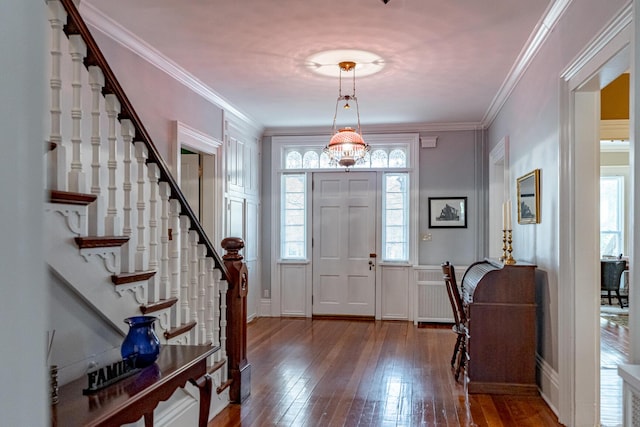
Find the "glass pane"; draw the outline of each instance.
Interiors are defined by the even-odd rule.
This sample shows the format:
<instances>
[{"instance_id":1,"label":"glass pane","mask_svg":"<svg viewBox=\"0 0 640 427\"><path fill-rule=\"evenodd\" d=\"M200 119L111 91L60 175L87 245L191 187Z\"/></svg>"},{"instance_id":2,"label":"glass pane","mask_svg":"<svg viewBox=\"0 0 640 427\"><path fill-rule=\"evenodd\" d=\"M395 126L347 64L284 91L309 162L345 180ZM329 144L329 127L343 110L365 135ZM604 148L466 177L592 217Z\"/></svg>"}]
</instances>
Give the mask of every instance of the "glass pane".
<instances>
[{"instance_id":1,"label":"glass pane","mask_svg":"<svg viewBox=\"0 0 640 427\"><path fill-rule=\"evenodd\" d=\"M305 220L304 210L295 210L286 210L284 217L284 223L286 226L295 225L304 225L304 218Z\"/></svg>"},{"instance_id":2,"label":"glass pane","mask_svg":"<svg viewBox=\"0 0 640 427\"><path fill-rule=\"evenodd\" d=\"M330 160L329 155L323 152L320 156L320 168L328 168L332 167L330 163Z\"/></svg>"},{"instance_id":3,"label":"glass pane","mask_svg":"<svg viewBox=\"0 0 640 427\"><path fill-rule=\"evenodd\" d=\"M284 191L289 193L294 192L304 192L304 177L297 175L284 175Z\"/></svg>"},{"instance_id":4,"label":"glass pane","mask_svg":"<svg viewBox=\"0 0 640 427\"><path fill-rule=\"evenodd\" d=\"M406 155L404 151L405 150L397 149L393 149L389 155L389 166L392 167L406 167Z\"/></svg>"},{"instance_id":5,"label":"glass pane","mask_svg":"<svg viewBox=\"0 0 640 427\"><path fill-rule=\"evenodd\" d=\"M404 226L386 226L386 239L387 243L404 243Z\"/></svg>"},{"instance_id":6,"label":"glass pane","mask_svg":"<svg viewBox=\"0 0 640 427\"><path fill-rule=\"evenodd\" d=\"M289 210L290 209L300 209L304 208L304 193L289 193L291 194L286 194L285 199L285 209Z\"/></svg>"},{"instance_id":7,"label":"glass pane","mask_svg":"<svg viewBox=\"0 0 640 427\"><path fill-rule=\"evenodd\" d=\"M389 226L404 225L404 213L402 209L394 210L396 209L386 209L386 225Z\"/></svg>"},{"instance_id":8,"label":"glass pane","mask_svg":"<svg viewBox=\"0 0 640 427\"><path fill-rule=\"evenodd\" d=\"M303 163L303 168L318 168L320 163L319 160L319 156L317 152L313 151L307 151L304 155L302 163Z\"/></svg>"},{"instance_id":9,"label":"glass pane","mask_svg":"<svg viewBox=\"0 0 640 427\"><path fill-rule=\"evenodd\" d=\"M304 258L304 242L287 242L283 251L283 258Z\"/></svg>"},{"instance_id":10,"label":"glass pane","mask_svg":"<svg viewBox=\"0 0 640 427\"><path fill-rule=\"evenodd\" d=\"M285 168L288 169L298 169L302 167L302 158L301 154L297 151L292 151L287 154L285 164Z\"/></svg>"},{"instance_id":11,"label":"glass pane","mask_svg":"<svg viewBox=\"0 0 640 427\"><path fill-rule=\"evenodd\" d=\"M375 150L371 155L371 166L374 167L382 167L386 168L388 165L387 153L383 150Z\"/></svg>"},{"instance_id":12,"label":"glass pane","mask_svg":"<svg viewBox=\"0 0 640 427\"><path fill-rule=\"evenodd\" d=\"M386 196L386 201L385 205L386 209L403 209L404 207L404 194L402 193L387 193Z\"/></svg>"},{"instance_id":13,"label":"glass pane","mask_svg":"<svg viewBox=\"0 0 640 427\"><path fill-rule=\"evenodd\" d=\"M406 260L405 248L405 244L395 243L387 243L385 246L385 260L399 261Z\"/></svg>"},{"instance_id":14,"label":"glass pane","mask_svg":"<svg viewBox=\"0 0 640 427\"><path fill-rule=\"evenodd\" d=\"M286 226L285 229L285 241L289 242L292 241L302 241L304 238L304 226Z\"/></svg>"}]
</instances>

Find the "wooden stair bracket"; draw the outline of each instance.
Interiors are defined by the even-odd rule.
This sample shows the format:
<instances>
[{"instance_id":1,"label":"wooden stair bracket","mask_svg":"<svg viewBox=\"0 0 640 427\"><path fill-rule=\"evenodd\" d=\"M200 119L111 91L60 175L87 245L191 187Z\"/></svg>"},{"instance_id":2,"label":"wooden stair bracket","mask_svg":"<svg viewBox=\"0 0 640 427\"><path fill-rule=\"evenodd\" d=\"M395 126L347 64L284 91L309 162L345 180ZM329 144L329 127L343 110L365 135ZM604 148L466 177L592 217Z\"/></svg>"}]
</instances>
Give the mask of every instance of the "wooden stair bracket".
<instances>
[{"instance_id":1,"label":"wooden stair bracket","mask_svg":"<svg viewBox=\"0 0 640 427\"><path fill-rule=\"evenodd\" d=\"M228 289L226 297L227 305L227 352L229 377L231 381L229 395L231 402L241 403L250 395L251 387L251 366L246 359L247 325L247 315L246 300L248 288L248 272L246 264L242 262L243 256L238 253L245 246L242 238L229 237L222 240L221 245L226 252L222 258L228 273L227 279L228 283Z\"/></svg>"}]
</instances>

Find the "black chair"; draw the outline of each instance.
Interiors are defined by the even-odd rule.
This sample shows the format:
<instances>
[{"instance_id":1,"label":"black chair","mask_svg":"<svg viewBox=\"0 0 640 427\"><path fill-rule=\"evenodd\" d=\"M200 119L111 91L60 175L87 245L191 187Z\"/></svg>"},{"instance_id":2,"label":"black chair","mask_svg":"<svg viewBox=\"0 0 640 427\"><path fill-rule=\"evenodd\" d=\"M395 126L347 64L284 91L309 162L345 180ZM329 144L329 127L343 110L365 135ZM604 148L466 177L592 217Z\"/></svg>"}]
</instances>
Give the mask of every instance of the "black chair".
<instances>
[{"instance_id":1,"label":"black chair","mask_svg":"<svg viewBox=\"0 0 640 427\"><path fill-rule=\"evenodd\" d=\"M628 302L628 296L620 296L620 285L621 277L626 268L626 260L613 260L611 261L601 261L601 294L606 291L609 305L612 305L611 292L614 291L615 293L621 308L624 308L623 298L627 298L627 304Z\"/></svg>"},{"instance_id":2,"label":"black chair","mask_svg":"<svg viewBox=\"0 0 640 427\"><path fill-rule=\"evenodd\" d=\"M441 265L444 279L449 299L451 304L454 317L454 324L452 328L453 332L457 334L457 337L451 361L452 368L455 369L455 380L458 381L461 371L465 368L467 356L466 346L467 342L467 319L459 289L456 280L454 267L447 261Z\"/></svg>"}]
</instances>

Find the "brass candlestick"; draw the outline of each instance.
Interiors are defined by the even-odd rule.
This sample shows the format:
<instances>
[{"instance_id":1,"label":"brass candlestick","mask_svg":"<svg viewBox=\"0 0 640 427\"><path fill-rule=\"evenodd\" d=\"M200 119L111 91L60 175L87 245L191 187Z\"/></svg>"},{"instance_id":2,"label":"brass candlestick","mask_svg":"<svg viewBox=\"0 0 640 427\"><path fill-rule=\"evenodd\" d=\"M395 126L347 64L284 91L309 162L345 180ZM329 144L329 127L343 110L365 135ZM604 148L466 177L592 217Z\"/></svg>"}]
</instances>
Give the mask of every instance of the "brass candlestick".
<instances>
[{"instance_id":1,"label":"brass candlestick","mask_svg":"<svg viewBox=\"0 0 640 427\"><path fill-rule=\"evenodd\" d=\"M502 256L498 259L502 262L504 262L507 258L507 230L502 230L503 234L502 239L503 244L502 247Z\"/></svg>"},{"instance_id":2,"label":"brass candlestick","mask_svg":"<svg viewBox=\"0 0 640 427\"><path fill-rule=\"evenodd\" d=\"M505 260L503 261L505 265L512 265L516 264L516 260L512 257L512 230L506 230L507 234L507 250L508 254Z\"/></svg>"}]
</instances>

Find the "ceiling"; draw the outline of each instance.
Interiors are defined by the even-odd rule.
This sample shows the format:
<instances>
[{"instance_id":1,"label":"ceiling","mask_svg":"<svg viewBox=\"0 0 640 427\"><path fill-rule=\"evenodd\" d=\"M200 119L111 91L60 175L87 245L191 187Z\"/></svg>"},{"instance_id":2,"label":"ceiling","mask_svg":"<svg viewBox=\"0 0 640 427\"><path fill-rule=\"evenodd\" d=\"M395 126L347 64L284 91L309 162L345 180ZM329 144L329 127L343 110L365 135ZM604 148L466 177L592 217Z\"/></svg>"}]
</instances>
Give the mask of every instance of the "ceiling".
<instances>
[{"instance_id":1,"label":"ceiling","mask_svg":"<svg viewBox=\"0 0 640 427\"><path fill-rule=\"evenodd\" d=\"M483 123L502 86L553 0L390 0L386 5L379 0L82 0L81 11L91 13L90 22L100 28L101 22L124 29L128 38L146 43L161 55L213 90L231 106L265 128L331 126L338 92L338 78L319 75L311 71L306 59L317 52L334 49L357 49L371 52L383 58L384 66L377 74L359 78L356 65L356 88L362 125ZM343 91L351 89L352 81L343 79Z\"/></svg>"}]
</instances>

